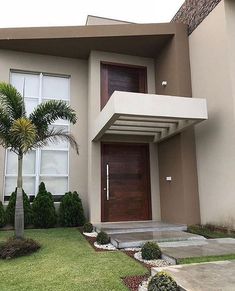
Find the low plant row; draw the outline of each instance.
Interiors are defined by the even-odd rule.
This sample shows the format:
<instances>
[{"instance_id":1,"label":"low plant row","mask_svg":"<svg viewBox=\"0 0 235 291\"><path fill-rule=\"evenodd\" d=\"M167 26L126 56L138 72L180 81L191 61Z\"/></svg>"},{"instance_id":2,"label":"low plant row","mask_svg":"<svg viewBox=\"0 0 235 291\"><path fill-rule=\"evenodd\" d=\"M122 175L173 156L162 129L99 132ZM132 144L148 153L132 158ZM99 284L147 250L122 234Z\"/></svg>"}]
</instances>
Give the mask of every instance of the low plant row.
<instances>
[{"instance_id":1,"label":"low plant row","mask_svg":"<svg viewBox=\"0 0 235 291\"><path fill-rule=\"evenodd\" d=\"M39 191L32 204L31 205L27 194L23 191L24 219L25 226L32 225L39 228L46 228L53 227L57 225L72 227L73 226L81 226L85 224L85 219L83 207L81 199L76 191L66 193L61 200L58 213L57 215L52 194L46 190L45 184L42 182L39 187ZM1 201L0 204L0 228L7 224L14 225L15 210L16 196L16 191L12 193L8 205L5 211Z\"/></svg>"}]
</instances>

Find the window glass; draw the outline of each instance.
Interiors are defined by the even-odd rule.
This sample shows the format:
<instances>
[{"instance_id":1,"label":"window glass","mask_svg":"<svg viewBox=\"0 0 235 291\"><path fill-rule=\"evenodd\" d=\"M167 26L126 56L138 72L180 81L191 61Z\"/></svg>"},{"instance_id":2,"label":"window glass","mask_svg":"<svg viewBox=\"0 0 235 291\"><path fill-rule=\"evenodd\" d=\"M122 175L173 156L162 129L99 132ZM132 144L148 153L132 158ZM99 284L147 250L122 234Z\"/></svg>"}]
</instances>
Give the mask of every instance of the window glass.
<instances>
[{"instance_id":1,"label":"window glass","mask_svg":"<svg viewBox=\"0 0 235 291\"><path fill-rule=\"evenodd\" d=\"M39 97L39 93L40 81L39 74L25 74L16 72L12 72L11 75L11 83L23 96L23 89L24 91L24 97Z\"/></svg>"},{"instance_id":2,"label":"window glass","mask_svg":"<svg viewBox=\"0 0 235 291\"><path fill-rule=\"evenodd\" d=\"M68 155L66 151L58 151L52 150L54 151L46 150L42 150L41 153L41 171L40 173L44 175L67 175L68 173Z\"/></svg>"},{"instance_id":3,"label":"window glass","mask_svg":"<svg viewBox=\"0 0 235 291\"><path fill-rule=\"evenodd\" d=\"M36 158L36 151L32 151L24 155L23 162L23 175L35 174ZM17 155L9 150L7 150L7 159L6 174L13 175L17 175L18 166L17 159Z\"/></svg>"},{"instance_id":4,"label":"window glass","mask_svg":"<svg viewBox=\"0 0 235 291\"><path fill-rule=\"evenodd\" d=\"M30 115L37 106L38 104L38 99L32 98L25 98L25 107L27 115L28 116Z\"/></svg>"},{"instance_id":5,"label":"window glass","mask_svg":"<svg viewBox=\"0 0 235 291\"><path fill-rule=\"evenodd\" d=\"M44 181L49 191L54 195L62 195L68 191L68 151L69 149L67 141L59 140L59 143L49 143L48 146L41 149L37 149L30 152L24 156L23 165L23 188L28 195L33 195L37 194L38 188L40 181ZM11 83L22 95L24 90L24 97L27 116L35 109L37 105L48 100L54 99L59 100L63 100L69 103L70 96L69 95L70 78L62 76L45 75L42 73L24 73L12 71L10 77ZM17 155L9 150L6 150L6 157L5 182L5 196L9 196L16 188L18 167L17 160ZM69 122L62 120L58 120L53 126L57 129L62 129L68 132L69 126Z\"/></svg>"},{"instance_id":6,"label":"window glass","mask_svg":"<svg viewBox=\"0 0 235 291\"><path fill-rule=\"evenodd\" d=\"M45 99L54 99L59 100L57 99L69 100L69 80L68 78L49 76L44 76L43 78L42 93L42 97Z\"/></svg>"},{"instance_id":7,"label":"window glass","mask_svg":"<svg viewBox=\"0 0 235 291\"><path fill-rule=\"evenodd\" d=\"M64 195L68 190L68 178L66 177L41 177L41 180L39 180L44 182L46 186L48 191L52 193L54 195Z\"/></svg>"},{"instance_id":8,"label":"window glass","mask_svg":"<svg viewBox=\"0 0 235 291\"><path fill-rule=\"evenodd\" d=\"M65 140L60 139L60 140L57 141L59 142L52 142L54 143L49 142L47 146L43 148L46 149L52 148L57 149L68 149L68 142ZM66 132L68 132L68 126L60 125L54 125L50 127L50 129L54 128L56 130L62 130Z\"/></svg>"}]
</instances>

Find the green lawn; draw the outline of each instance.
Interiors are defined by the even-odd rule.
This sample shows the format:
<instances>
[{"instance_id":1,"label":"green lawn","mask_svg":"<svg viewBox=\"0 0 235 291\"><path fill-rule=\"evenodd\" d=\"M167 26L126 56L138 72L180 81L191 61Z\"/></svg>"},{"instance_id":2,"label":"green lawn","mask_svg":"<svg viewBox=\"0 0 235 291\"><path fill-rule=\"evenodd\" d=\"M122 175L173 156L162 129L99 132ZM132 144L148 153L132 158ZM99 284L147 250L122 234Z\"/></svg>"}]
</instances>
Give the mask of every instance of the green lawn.
<instances>
[{"instance_id":1,"label":"green lawn","mask_svg":"<svg viewBox=\"0 0 235 291\"><path fill-rule=\"evenodd\" d=\"M42 244L42 249L38 252L29 256L6 261L0 260L0 291L23 290L38 290L42 291L50 290L54 290L58 291L63 290L69 291L74 290L96 290L94 291L128 290L122 283L121 277L146 274L147 270L140 264L121 252L95 252L76 228L58 228L57 229L39 230L26 230L26 236L34 239L38 241ZM0 241L12 235L12 232L0 231Z\"/></svg>"},{"instance_id":2,"label":"green lawn","mask_svg":"<svg viewBox=\"0 0 235 291\"><path fill-rule=\"evenodd\" d=\"M189 227L188 228L188 232L196 234L201 235L209 239L222 238L235 238L235 233L228 233L218 230L213 230L208 227L207 226L207 225L202 226L200 225L193 225Z\"/></svg>"},{"instance_id":3,"label":"green lawn","mask_svg":"<svg viewBox=\"0 0 235 291\"><path fill-rule=\"evenodd\" d=\"M180 264L185 264L202 263L207 262L220 261L231 260L235 260L235 254L230 254L226 255L210 256L203 257L187 258L177 260L177 263Z\"/></svg>"}]
</instances>

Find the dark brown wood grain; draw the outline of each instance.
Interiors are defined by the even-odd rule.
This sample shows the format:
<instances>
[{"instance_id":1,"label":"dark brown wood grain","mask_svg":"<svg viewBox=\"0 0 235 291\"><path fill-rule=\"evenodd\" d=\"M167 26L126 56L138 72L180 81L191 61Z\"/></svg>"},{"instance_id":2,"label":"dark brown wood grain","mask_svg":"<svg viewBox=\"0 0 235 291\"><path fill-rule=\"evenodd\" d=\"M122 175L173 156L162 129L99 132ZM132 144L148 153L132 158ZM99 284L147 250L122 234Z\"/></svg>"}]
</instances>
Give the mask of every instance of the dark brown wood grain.
<instances>
[{"instance_id":1,"label":"dark brown wood grain","mask_svg":"<svg viewBox=\"0 0 235 291\"><path fill-rule=\"evenodd\" d=\"M135 66L118 64L108 63L103 63L102 61L101 66L101 111L108 101L110 97L114 91L120 91L140 93L147 93L147 68L140 66Z\"/></svg>"},{"instance_id":2,"label":"dark brown wood grain","mask_svg":"<svg viewBox=\"0 0 235 291\"><path fill-rule=\"evenodd\" d=\"M151 219L151 205L150 182L149 150L148 144L102 143L102 158L101 173L102 179L101 183L102 211L102 221L108 221L112 222L117 221L126 221L147 220ZM106 172L106 165L109 164L109 188L110 186L109 194L110 198L107 201Z\"/></svg>"}]
</instances>

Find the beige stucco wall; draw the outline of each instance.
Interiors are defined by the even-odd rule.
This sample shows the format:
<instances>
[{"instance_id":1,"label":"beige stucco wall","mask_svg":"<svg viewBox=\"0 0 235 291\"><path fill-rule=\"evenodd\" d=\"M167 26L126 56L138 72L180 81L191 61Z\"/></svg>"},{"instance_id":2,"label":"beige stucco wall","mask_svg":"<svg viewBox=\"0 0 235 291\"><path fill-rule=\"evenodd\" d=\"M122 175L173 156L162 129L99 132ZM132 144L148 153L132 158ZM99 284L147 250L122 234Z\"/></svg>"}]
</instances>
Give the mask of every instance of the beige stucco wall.
<instances>
[{"instance_id":1,"label":"beige stucco wall","mask_svg":"<svg viewBox=\"0 0 235 291\"><path fill-rule=\"evenodd\" d=\"M235 75L234 65L235 55L235 3L231 0L220 3L189 37L193 97L206 98L208 105L209 120L204 122L196 127L196 138L197 160L200 202L201 218L202 223L213 223L235 227L235 213L234 209L235 201L235 136L234 105L235 97L234 93ZM225 9L225 5L229 5L229 9Z\"/></svg>"},{"instance_id":2,"label":"beige stucco wall","mask_svg":"<svg viewBox=\"0 0 235 291\"><path fill-rule=\"evenodd\" d=\"M79 144L79 157L71 148L70 152L69 169L69 190L77 190L81 195L86 210L87 208L87 86L88 80L87 65L88 67L87 61L81 60L57 57L32 54L10 51L4 50L0 50L0 81L5 81L9 83L10 69L16 69L28 71L42 72L56 74L71 75L71 81L70 85L71 97L70 102L72 107L77 111L78 121L75 126L71 126L71 131L76 138ZM2 197L3 190L4 166L4 156L5 156L3 148L0 148L0 200Z\"/></svg>"},{"instance_id":3,"label":"beige stucco wall","mask_svg":"<svg viewBox=\"0 0 235 291\"><path fill-rule=\"evenodd\" d=\"M103 61L117 63L143 66L147 66L147 73L148 93L155 93L155 82L154 59L142 58L133 56L109 53L97 51L92 51L89 60L89 82L88 89L89 93L88 109L88 179L89 207L90 220L93 222L99 222L101 218L101 163L100 156L101 158L100 142L92 142L95 121L100 111L100 62ZM153 219L160 219L160 204L158 178L157 152L156 145L150 145L151 172L151 181L152 203L152 211ZM141 142L139 138L137 142ZM128 142L128 139L124 140Z\"/></svg>"}]
</instances>

